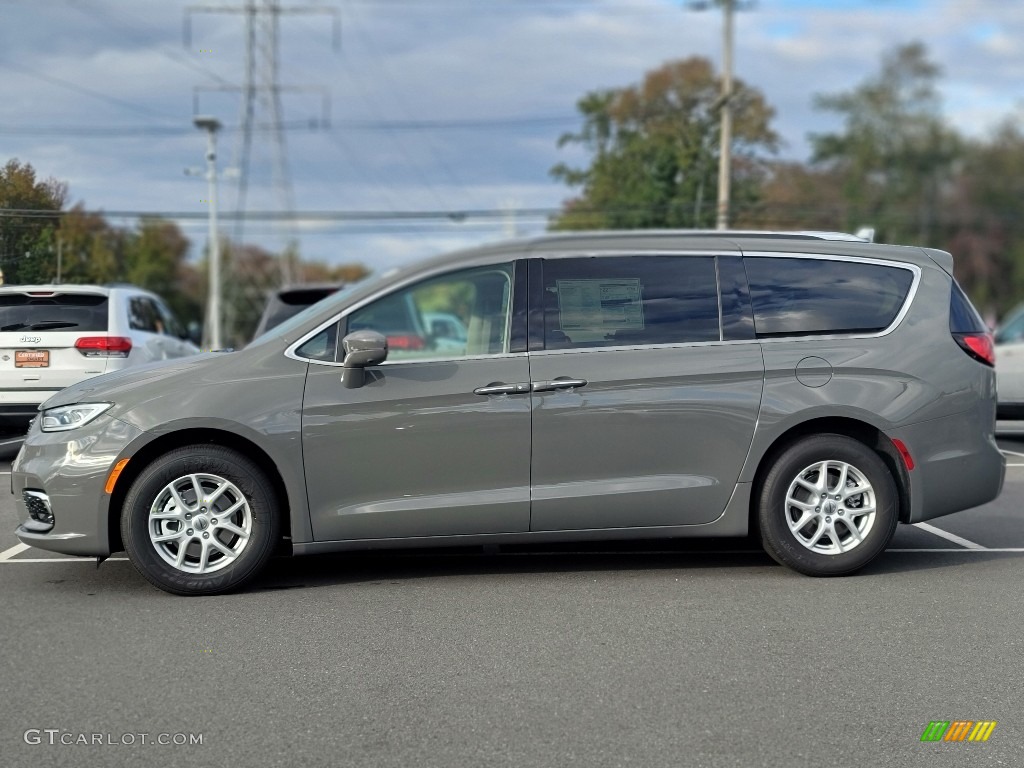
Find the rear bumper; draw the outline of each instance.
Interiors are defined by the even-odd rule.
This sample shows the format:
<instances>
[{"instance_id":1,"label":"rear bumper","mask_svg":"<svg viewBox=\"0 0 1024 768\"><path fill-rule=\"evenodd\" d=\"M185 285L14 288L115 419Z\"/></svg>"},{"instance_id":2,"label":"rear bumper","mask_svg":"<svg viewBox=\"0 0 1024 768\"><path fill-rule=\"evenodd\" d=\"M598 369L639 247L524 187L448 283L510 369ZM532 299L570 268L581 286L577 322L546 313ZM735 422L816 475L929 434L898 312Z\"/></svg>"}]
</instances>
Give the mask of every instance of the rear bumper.
<instances>
[{"instance_id":1,"label":"rear bumper","mask_svg":"<svg viewBox=\"0 0 1024 768\"><path fill-rule=\"evenodd\" d=\"M939 419L919 423L893 431L890 436L901 440L907 445L916 466L909 474L911 485L911 508L909 522L914 523L950 514L984 504L998 497L1002 489L1005 472L1005 459L996 444L992 408L985 408L964 412Z\"/></svg>"}]
</instances>

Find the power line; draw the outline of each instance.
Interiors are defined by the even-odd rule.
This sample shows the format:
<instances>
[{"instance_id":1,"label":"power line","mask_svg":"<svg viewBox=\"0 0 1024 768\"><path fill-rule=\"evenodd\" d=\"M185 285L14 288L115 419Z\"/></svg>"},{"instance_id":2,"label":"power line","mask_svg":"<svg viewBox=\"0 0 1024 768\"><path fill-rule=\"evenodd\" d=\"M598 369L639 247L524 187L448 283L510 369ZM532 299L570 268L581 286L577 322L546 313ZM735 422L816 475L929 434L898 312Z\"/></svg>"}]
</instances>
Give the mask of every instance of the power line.
<instances>
[{"instance_id":1,"label":"power line","mask_svg":"<svg viewBox=\"0 0 1024 768\"><path fill-rule=\"evenodd\" d=\"M384 120L334 120L328 125L317 119L285 121L276 126L269 123L254 123L251 129L256 132L273 131L279 129L296 132L342 133L352 131L400 131L417 132L440 131L488 131L508 129L562 126L582 120L578 115L540 116L479 118ZM41 125L0 125L0 135L35 135L102 138L137 135L144 136L169 136L194 134L194 127L176 121L174 124L94 125L45 124ZM241 124L223 127L224 132L238 132L242 130Z\"/></svg>"},{"instance_id":2,"label":"power line","mask_svg":"<svg viewBox=\"0 0 1024 768\"><path fill-rule=\"evenodd\" d=\"M0 65L17 71L25 75L77 93L126 109L144 114L157 115L163 117L174 117L171 113L164 112L123 100L64 79L59 77L36 71L18 64L13 63L6 59L0 59Z\"/></svg>"}]
</instances>

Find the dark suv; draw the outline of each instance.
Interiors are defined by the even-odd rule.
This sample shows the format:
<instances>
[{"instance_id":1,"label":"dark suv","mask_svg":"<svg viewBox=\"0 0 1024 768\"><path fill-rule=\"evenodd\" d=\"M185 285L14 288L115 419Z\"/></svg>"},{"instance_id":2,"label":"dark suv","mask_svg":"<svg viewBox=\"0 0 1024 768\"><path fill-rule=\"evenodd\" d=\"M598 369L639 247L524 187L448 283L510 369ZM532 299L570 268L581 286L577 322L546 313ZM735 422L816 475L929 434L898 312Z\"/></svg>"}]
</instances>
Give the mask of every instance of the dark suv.
<instances>
[{"instance_id":1,"label":"dark suv","mask_svg":"<svg viewBox=\"0 0 1024 768\"><path fill-rule=\"evenodd\" d=\"M26 520L16 533L24 543L69 554L104 556L123 547L144 577L171 593L210 594L238 586L256 574L284 539L296 554L385 547L758 535L773 558L806 575L841 575L861 569L885 549L899 523L919 522L991 501L1001 490L1005 463L994 439L995 387L991 336L952 276L953 257L938 250L867 243L851 236L823 234L632 232L555 236L462 252L351 286L290 319L239 352L215 354L76 384L45 403L13 466L12 485ZM410 312L421 342L390 346L386 337L405 330ZM435 340L431 319L454 318L457 332Z\"/></svg>"}]
</instances>

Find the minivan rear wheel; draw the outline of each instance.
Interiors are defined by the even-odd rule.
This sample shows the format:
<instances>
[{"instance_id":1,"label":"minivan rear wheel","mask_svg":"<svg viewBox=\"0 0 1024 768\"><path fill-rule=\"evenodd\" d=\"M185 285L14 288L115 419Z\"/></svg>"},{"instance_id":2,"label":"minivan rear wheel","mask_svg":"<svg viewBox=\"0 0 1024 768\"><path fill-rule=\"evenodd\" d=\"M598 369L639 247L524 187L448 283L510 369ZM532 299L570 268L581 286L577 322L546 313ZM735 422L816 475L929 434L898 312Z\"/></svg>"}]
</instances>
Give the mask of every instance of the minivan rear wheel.
<instances>
[{"instance_id":1,"label":"minivan rear wheel","mask_svg":"<svg viewBox=\"0 0 1024 768\"><path fill-rule=\"evenodd\" d=\"M123 540L131 562L146 579L161 589L178 595L211 595L237 588L255 576L271 556L277 538L279 510L274 489L260 468L241 453L222 446L199 444L178 448L154 460L132 484L125 501L121 522Z\"/></svg>"},{"instance_id":2,"label":"minivan rear wheel","mask_svg":"<svg viewBox=\"0 0 1024 768\"><path fill-rule=\"evenodd\" d=\"M778 562L804 574L815 576L835 576L853 573L868 564L884 550L894 535L898 520L896 487L888 468L877 454L861 442L839 434L823 434L802 439L782 452L771 466L762 484L758 504L758 516L764 549Z\"/></svg>"}]
</instances>

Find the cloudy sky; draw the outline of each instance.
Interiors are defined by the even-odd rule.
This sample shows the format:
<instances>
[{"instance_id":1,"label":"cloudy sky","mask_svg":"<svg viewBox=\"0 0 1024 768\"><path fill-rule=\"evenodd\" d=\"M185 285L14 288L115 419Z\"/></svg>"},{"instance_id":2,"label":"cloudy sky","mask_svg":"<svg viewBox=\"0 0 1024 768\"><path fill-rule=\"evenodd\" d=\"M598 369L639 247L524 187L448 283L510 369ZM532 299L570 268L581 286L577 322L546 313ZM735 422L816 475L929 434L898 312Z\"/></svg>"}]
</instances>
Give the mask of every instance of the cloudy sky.
<instances>
[{"instance_id":1,"label":"cloudy sky","mask_svg":"<svg viewBox=\"0 0 1024 768\"><path fill-rule=\"evenodd\" d=\"M279 83L305 89L280 95L295 208L300 211L453 212L452 218L384 221L303 221L296 225L305 256L338 262L359 261L378 269L462 245L542 231L543 216L490 219L458 216L459 211L556 208L570 193L547 174L556 161L582 162L584 157L556 147L557 136L578 126L573 104L587 90L631 84L665 61L697 54L721 61L721 13L695 10L688 0L314 0L301 6L325 12L281 14ZM188 9L241 6L243 0L181 2L148 0L0 0L0 163L14 156L69 184L71 201L107 211L205 211L206 182L182 171L203 164L204 137L190 124L195 106L226 124L219 141L222 167L238 162L240 113L239 87L244 79L244 17ZM835 128L834 118L811 109L812 94L847 90L877 70L883 50L919 38L943 68L945 105L950 120L967 134L982 135L996 121L1020 108L1024 78L1024 3L1001 0L759 0L736 19L736 75L761 89L778 112L775 127L785 140L782 157L807 158L807 133ZM260 130L252 146L248 209L269 210L282 206L273 184L273 134ZM246 223L245 239L276 249L290 231L268 222ZM236 208L236 180L222 181L221 209ZM204 220L181 222L197 247L205 242ZM340 48L332 46L333 19L340 21ZM310 129L324 117L329 105L330 128ZM257 121L271 119L265 105L257 104ZM297 9L300 3L282 0L283 8Z\"/></svg>"}]
</instances>

